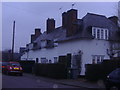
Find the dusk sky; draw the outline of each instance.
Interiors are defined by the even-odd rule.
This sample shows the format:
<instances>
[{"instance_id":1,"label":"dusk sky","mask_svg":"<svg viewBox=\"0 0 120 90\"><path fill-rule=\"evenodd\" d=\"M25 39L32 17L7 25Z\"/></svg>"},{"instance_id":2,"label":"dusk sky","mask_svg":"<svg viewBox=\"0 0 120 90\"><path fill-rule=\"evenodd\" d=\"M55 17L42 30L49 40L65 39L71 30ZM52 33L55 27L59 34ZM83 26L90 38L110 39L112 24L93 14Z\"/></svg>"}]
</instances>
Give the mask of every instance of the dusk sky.
<instances>
[{"instance_id":1,"label":"dusk sky","mask_svg":"<svg viewBox=\"0 0 120 90\"><path fill-rule=\"evenodd\" d=\"M3 50L10 49L11 49L12 45L12 35L13 23L14 19L16 21L15 36L15 51L18 52L20 47L25 47L26 45L26 44L30 43L30 40L31 34L34 34L34 29L37 28L41 28L42 32L46 31L46 22L47 18L54 18L56 21L56 27L62 26L61 25L61 21L62 23L61 17L62 13L72 8L72 5L74 2L37 2L3 2L2 5L2 46ZM85 16L88 12L97 14L104 15L107 17L114 16L114 15L117 16L118 4L117 2L75 2L75 4L73 8L78 10L78 18L80 19ZM62 8L60 11L59 8Z\"/></svg>"}]
</instances>

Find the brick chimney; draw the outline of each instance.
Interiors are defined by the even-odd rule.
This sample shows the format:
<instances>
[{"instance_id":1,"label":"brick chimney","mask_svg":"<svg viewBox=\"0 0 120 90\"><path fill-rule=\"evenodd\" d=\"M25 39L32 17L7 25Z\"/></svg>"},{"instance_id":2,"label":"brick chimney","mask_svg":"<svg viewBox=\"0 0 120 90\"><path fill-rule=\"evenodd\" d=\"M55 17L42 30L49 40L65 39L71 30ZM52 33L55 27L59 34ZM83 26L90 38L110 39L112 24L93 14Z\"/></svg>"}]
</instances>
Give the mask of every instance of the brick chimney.
<instances>
[{"instance_id":1,"label":"brick chimney","mask_svg":"<svg viewBox=\"0 0 120 90\"><path fill-rule=\"evenodd\" d=\"M117 25L118 25L118 17L117 16L113 16L108 18L109 19Z\"/></svg>"},{"instance_id":2,"label":"brick chimney","mask_svg":"<svg viewBox=\"0 0 120 90\"><path fill-rule=\"evenodd\" d=\"M52 32L55 28L55 21L52 17L51 20L49 17L47 20L47 24L46 22L47 26L47 34Z\"/></svg>"},{"instance_id":3,"label":"brick chimney","mask_svg":"<svg viewBox=\"0 0 120 90\"><path fill-rule=\"evenodd\" d=\"M62 26L63 28L67 28L67 12L63 12L65 13L62 13Z\"/></svg>"},{"instance_id":4,"label":"brick chimney","mask_svg":"<svg viewBox=\"0 0 120 90\"><path fill-rule=\"evenodd\" d=\"M35 28L35 34L32 34L31 37L31 43L33 43L33 41L37 39L42 33L41 34L41 29L39 28Z\"/></svg>"},{"instance_id":5,"label":"brick chimney","mask_svg":"<svg viewBox=\"0 0 120 90\"><path fill-rule=\"evenodd\" d=\"M41 31L41 29L39 28L35 28L35 34L36 38L42 34Z\"/></svg>"},{"instance_id":6,"label":"brick chimney","mask_svg":"<svg viewBox=\"0 0 120 90\"><path fill-rule=\"evenodd\" d=\"M31 42L32 44L35 39L36 39L34 34L31 34Z\"/></svg>"},{"instance_id":7,"label":"brick chimney","mask_svg":"<svg viewBox=\"0 0 120 90\"><path fill-rule=\"evenodd\" d=\"M68 11L67 12L67 22L66 26L67 24L66 31L66 35L67 37L75 35L77 31L77 26L75 24L77 21L77 10L73 9L72 9Z\"/></svg>"}]
</instances>

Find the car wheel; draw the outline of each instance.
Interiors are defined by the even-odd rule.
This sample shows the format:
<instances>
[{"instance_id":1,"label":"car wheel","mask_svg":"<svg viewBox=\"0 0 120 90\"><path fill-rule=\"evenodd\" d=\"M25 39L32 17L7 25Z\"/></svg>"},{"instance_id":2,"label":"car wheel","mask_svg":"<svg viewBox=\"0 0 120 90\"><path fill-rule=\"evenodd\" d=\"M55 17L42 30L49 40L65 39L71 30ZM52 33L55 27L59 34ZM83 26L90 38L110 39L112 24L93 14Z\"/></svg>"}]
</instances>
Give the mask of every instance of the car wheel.
<instances>
[{"instance_id":1,"label":"car wheel","mask_svg":"<svg viewBox=\"0 0 120 90\"><path fill-rule=\"evenodd\" d=\"M6 71L6 74L9 75L9 73L10 72Z\"/></svg>"},{"instance_id":2,"label":"car wheel","mask_svg":"<svg viewBox=\"0 0 120 90\"><path fill-rule=\"evenodd\" d=\"M113 86L109 89L112 90L119 90L119 88L115 86Z\"/></svg>"},{"instance_id":3,"label":"car wheel","mask_svg":"<svg viewBox=\"0 0 120 90\"><path fill-rule=\"evenodd\" d=\"M20 76L23 76L23 73L21 73Z\"/></svg>"}]
</instances>

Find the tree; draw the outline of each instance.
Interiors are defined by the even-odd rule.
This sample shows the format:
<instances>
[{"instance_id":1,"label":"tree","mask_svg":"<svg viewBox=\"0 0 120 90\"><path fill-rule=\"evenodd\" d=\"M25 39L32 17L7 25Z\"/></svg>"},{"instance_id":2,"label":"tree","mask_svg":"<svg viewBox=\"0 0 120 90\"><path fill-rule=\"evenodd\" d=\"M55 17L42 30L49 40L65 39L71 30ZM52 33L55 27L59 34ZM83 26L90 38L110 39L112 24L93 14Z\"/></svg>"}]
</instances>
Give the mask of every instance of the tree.
<instances>
[{"instance_id":1,"label":"tree","mask_svg":"<svg viewBox=\"0 0 120 90\"><path fill-rule=\"evenodd\" d=\"M2 51L2 60L5 61L10 61L11 59L11 50L9 49L10 50L6 50Z\"/></svg>"},{"instance_id":2,"label":"tree","mask_svg":"<svg viewBox=\"0 0 120 90\"><path fill-rule=\"evenodd\" d=\"M6 50L2 51L2 60L5 61L11 61L11 60L14 61L19 61L20 59L20 54L18 53L14 53L14 58L12 58L12 53L11 49ZM12 60L12 59L13 59L14 60Z\"/></svg>"}]
</instances>

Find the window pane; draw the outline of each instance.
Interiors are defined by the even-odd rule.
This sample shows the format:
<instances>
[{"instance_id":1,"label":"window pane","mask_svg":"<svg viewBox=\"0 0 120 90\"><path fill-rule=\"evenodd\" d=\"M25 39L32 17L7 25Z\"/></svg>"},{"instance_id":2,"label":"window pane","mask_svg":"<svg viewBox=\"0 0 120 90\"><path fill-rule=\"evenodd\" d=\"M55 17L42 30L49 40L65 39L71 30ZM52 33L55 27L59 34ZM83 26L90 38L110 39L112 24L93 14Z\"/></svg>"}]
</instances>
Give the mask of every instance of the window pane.
<instances>
[{"instance_id":1,"label":"window pane","mask_svg":"<svg viewBox=\"0 0 120 90\"><path fill-rule=\"evenodd\" d=\"M108 37L108 30L105 30L105 38L107 41Z\"/></svg>"},{"instance_id":2,"label":"window pane","mask_svg":"<svg viewBox=\"0 0 120 90\"><path fill-rule=\"evenodd\" d=\"M103 32L103 28L101 31L101 39L105 39L104 38L103 35L104 37Z\"/></svg>"},{"instance_id":3,"label":"window pane","mask_svg":"<svg viewBox=\"0 0 120 90\"><path fill-rule=\"evenodd\" d=\"M97 32L97 39L100 39L100 29L98 29Z\"/></svg>"}]
</instances>

